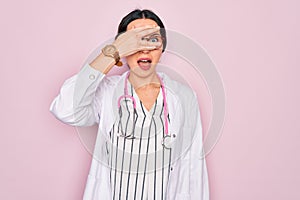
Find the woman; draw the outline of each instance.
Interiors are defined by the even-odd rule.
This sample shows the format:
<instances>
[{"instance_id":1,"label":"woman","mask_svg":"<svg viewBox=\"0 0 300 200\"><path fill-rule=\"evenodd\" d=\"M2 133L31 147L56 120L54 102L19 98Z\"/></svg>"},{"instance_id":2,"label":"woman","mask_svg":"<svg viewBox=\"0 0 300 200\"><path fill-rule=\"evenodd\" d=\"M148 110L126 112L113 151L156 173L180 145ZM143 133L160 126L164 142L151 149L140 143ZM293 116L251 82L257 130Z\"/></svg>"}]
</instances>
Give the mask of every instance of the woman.
<instances>
[{"instance_id":1,"label":"woman","mask_svg":"<svg viewBox=\"0 0 300 200\"><path fill-rule=\"evenodd\" d=\"M202 149L202 128L196 95L191 89L171 79L165 74L156 72L156 66L166 47L167 41L163 23L156 14L148 10L134 10L122 19L118 29L118 34L114 42L104 47L99 55L90 63L85 65L83 69L76 75L67 80L62 87L60 93L52 102L50 110L57 118L65 123L76 126L91 126L98 122L99 126L92 163L84 195L85 200L107 199L119 200L123 199L134 200L154 199L167 200L209 200L207 171ZM121 66L120 58L125 59L130 70L120 76L105 76L114 65Z\"/></svg>"}]
</instances>

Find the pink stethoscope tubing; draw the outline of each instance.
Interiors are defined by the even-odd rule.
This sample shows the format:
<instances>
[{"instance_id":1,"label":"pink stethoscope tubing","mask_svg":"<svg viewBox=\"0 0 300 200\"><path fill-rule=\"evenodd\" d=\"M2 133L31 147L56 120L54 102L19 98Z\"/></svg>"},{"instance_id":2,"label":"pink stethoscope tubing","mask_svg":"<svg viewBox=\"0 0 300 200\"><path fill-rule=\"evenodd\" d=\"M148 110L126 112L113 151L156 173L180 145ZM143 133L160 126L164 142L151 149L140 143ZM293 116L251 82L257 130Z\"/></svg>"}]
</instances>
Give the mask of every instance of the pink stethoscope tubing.
<instances>
[{"instance_id":1,"label":"pink stethoscope tubing","mask_svg":"<svg viewBox=\"0 0 300 200\"><path fill-rule=\"evenodd\" d=\"M162 90L164 108L164 115L165 131L164 136L162 141L162 145L166 148L168 149L170 148L166 146L165 142L165 138L170 137L168 127L168 118L167 105L165 88L164 84L160 76L158 76L159 78ZM130 73L128 72L125 79L124 91L124 95L120 96L118 99L118 107L120 110L121 104L121 100L125 98L125 99L128 98L132 100L134 109L136 109L136 102L133 96L130 96L128 93L127 82ZM128 138L133 139L131 135L124 135L120 134L119 136L121 136L130 139Z\"/></svg>"}]
</instances>

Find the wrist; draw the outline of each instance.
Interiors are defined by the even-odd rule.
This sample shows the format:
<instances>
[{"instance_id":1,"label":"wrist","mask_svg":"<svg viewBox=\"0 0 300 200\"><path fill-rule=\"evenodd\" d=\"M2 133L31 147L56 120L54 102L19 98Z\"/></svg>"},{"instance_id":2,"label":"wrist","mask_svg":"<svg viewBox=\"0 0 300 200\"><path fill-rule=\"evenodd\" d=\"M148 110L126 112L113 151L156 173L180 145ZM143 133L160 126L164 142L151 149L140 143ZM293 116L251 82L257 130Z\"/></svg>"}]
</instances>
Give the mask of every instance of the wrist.
<instances>
[{"instance_id":1,"label":"wrist","mask_svg":"<svg viewBox=\"0 0 300 200\"><path fill-rule=\"evenodd\" d=\"M105 56L109 57L114 58L115 62L115 65L120 66L122 66L122 62L120 61L120 57L119 52L117 48L114 44L108 44L110 45L106 45L103 49L102 47L102 52L104 55Z\"/></svg>"},{"instance_id":2,"label":"wrist","mask_svg":"<svg viewBox=\"0 0 300 200\"><path fill-rule=\"evenodd\" d=\"M97 70L102 72L103 74L107 74L110 70L115 64L115 59L111 57L106 56L102 53L96 57L90 64L90 66Z\"/></svg>"}]
</instances>

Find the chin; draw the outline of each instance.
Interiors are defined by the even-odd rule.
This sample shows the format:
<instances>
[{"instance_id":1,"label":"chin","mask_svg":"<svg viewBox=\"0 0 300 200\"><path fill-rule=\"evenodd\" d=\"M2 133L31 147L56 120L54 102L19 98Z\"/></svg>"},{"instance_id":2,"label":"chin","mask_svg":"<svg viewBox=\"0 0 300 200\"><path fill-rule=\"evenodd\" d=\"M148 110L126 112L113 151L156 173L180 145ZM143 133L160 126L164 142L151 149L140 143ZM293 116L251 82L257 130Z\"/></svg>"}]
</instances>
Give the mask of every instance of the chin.
<instances>
[{"instance_id":1,"label":"chin","mask_svg":"<svg viewBox=\"0 0 300 200\"><path fill-rule=\"evenodd\" d=\"M154 65L150 65L152 66L148 69L145 69L144 67L144 69L139 66L129 67L131 72L137 76L141 77L145 77L145 78L153 74L154 73L156 73L156 66Z\"/></svg>"}]
</instances>

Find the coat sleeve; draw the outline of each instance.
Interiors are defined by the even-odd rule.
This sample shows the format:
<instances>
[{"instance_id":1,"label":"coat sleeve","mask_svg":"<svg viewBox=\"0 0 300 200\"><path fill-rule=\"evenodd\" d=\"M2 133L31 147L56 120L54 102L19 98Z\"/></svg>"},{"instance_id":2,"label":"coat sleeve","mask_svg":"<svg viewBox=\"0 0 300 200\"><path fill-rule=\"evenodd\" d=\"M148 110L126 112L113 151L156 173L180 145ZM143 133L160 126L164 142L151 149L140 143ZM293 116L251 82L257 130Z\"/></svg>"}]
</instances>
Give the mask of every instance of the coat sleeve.
<instances>
[{"instance_id":1,"label":"coat sleeve","mask_svg":"<svg viewBox=\"0 0 300 200\"><path fill-rule=\"evenodd\" d=\"M209 189L208 176L205 158L205 154L204 152L202 139L203 139L201 119L199 107L197 99L195 93L194 96L192 106L195 109L192 109L191 114L192 114L191 119L194 119L194 136L191 147L190 152L190 195L192 200L209 200Z\"/></svg>"},{"instance_id":2,"label":"coat sleeve","mask_svg":"<svg viewBox=\"0 0 300 200\"><path fill-rule=\"evenodd\" d=\"M60 92L50 105L50 110L54 115L58 119L64 123L75 126L91 126L98 122L98 113L94 112L99 110L101 102L100 104L101 94L96 96L100 98L95 98L99 83L104 79L105 75L99 71L94 69L87 63L80 71L79 73L66 80L60 90Z\"/></svg>"}]
</instances>

